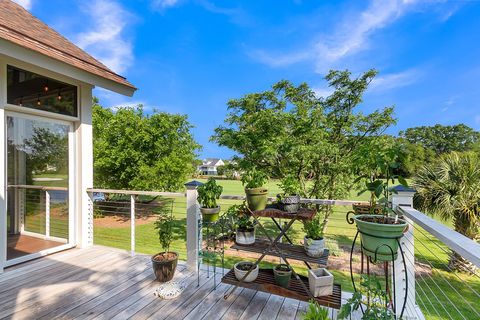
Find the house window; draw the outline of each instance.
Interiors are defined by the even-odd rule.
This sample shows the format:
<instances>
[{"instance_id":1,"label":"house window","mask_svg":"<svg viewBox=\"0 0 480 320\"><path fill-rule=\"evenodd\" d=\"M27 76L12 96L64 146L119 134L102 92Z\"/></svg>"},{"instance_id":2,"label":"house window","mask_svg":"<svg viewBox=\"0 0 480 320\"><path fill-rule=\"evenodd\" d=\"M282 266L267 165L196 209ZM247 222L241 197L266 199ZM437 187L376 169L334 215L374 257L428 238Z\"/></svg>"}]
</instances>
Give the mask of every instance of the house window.
<instances>
[{"instance_id":1,"label":"house window","mask_svg":"<svg viewBox=\"0 0 480 320\"><path fill-rule=\"evenodd\" d=\"M76 117L78 113L77 108L77 87L27 71L10 66L7 66L7 103L23 107L51 112Z\"/></svg>"}]
</instances>

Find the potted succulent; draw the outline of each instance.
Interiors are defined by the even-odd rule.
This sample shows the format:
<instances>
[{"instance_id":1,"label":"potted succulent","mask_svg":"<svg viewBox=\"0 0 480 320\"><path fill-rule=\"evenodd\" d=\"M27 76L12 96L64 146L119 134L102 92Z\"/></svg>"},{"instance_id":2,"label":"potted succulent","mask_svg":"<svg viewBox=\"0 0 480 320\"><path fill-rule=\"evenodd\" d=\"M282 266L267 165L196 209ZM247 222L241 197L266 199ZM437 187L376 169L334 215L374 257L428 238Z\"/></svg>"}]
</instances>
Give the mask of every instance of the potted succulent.
<instances>
[{"instance_id":1,"label":"potted succulent","mask_svg":"<svg viewBox=\"0 0 480 320\"><path fill-rule=\"evenodd\" d=\"M295 213L299 210L300 206L300 194L301 188L299 180L292 176L288 176L281 180L279 185L283 192L283 194L277 194L277 200L280 205L282 210L291 213Z\"/></svg>"},{"instance_id":2,"label":"potted succulent","mask_svg":"<svg viewBox=\"0 0 480 320\"><path fill-rule=\"evenodd\" d=\"M304 315L303 316L303 320L330 320L329 315L328 317L329 311L329 310L319 305L317 301L311 300L309 303L308 308Z\"/></svg>"},{"instance_id":3,"label":"potted succulent","mask_svg":"<svg viewBox=\"0 0 480 320\"><path fill-rule=\"evenodd\" d=\"M248 206L250 210L254 211L258 210L262 210L266 208L268 197L267 199L268 189L263 186L268 182L268 176L262 172L255 169L251 169L242 175L242 183L245 188L246 197Z\"/></svg>"},{"instance_id":4,"label":"potted succulent","mask_svg":"<svg viewBox=\"0 0 480 320\"><path fill-rule=\"evenodd\" d=\"M243 281L244 282L251 282L255 281L258 276L259 271L259 267L253 263L251 262L246 261L242 261L237 263L234 265L234 273L237 279L237 280L241 281L249 271L251 271L250 272Z\"/></svg>"},{"instance_id":5,"label":"potted succulent","mask_svg":"<svg viewBox=\"0 0 480 320\"><path fill-rule=\"evenodd\" d=\"M236 219L236 229L235 242L240 245L251 245L255 243L255 227L253 222L250 216L245 213L245 208L243 207L238 211L238 215Z\"/></svg>"},{"instance_id":6,"label":"potted succulent","mask_svg":"<svg viewBox=\"0 0 480 320\"><path fill-rule=\"evenodd\" d=\"M305 220L303 223L303 231L305 232L304 241L304 248L307 255L311 257L317 258L323 256L325 246L323 234L324 230L325 221L317 214L312 220Z\"/></svg>"},{"instance_id":7,"label":"potted succulent","mask_svg":"<svg viewBox=\"0 0 480 320\"><path fill-rule=\"evenodd\" d=\"M163 251L155 255L151 258L153 268L156 279L160 282L165 282L169 281L173 278L176 268L178 260L178 253L170 251L170 245L173 239L173 234L174 220L171 214L161 211L154 225L158 235L159 241Z\"/></svg>"},{"instance_id":8,"label":"potted succulent","mask_svg":"<svg viewBox=\"0 0 480 320\"><path fill-rule=\"evenodd\" d=\"M290 281L292 273L292 269L286 264L279 264L274 267L273 271L274 273L274 277L276 284L284 288L288 288Z\"/></svg>"},{"instance_id":9,"label":"potted succulent","mask_svg":"<svg viewBox=\"0 0 480 320\"><path fill-rule=\"evenodd\" d=\"M398 241L403 235L406 230L408 225L406 221L399 218L389 203L389 198L390 192L396 192L389 188L389 183L397 181L401 184L407 186L407 182L402 177L392 174L400 165L396 162L389 162L383 158L379 157L376 162L377 167L369 177L365 183L366 188L358 193L370 192L370 213L366 214L356 214L353 219L355 222L361 238L363 252L374 261L389 261L396 260L398 255Z\"/></svg>"},{"instance_id":10,"label":"potted succulent","mask_svg":"<svg viewBox=\"0 0 480 320\"><path fill-rule=\"evenodd\" d=\"M361 319L364 320L371 319L392 320L397 319L393 311L387 307L390 301L388 293L382 289L382 285L379 279L373 275L372 276L362 275L361 278L360 287L359 291L354 292L351 298L349 298L345 304L343 304L338 315L338 319L350 319L352 314L358 310L362 306L362 311L364 311Z\"/></svg>"},{"instance_id":11,"label":"potted succulent","mask_svg":"<svg viewBox=\"0 0 480 320\"><path fill-rule=\"evenodd\" d=\"M219 199L223 190L222 186L216 184L216 180L213 178L209 178L207 182L198 188L198 201L200 204L200 209L202 216L204 222L213 222L218 220L219 216L220 208L217 204L217 199Z\"/></svg>"},{"instance_id":12,"label":"potted succulent","mask_svg":"<svg viewBox=\"0 0 480 320\"><path fill-rule=\"evenodd\" d=\"M333 280L334 280L333 276L327 269L323 268L319 268L317 269L309 269L308 272L309 287L310 291L314 297L324 296L327 295L331 295L333 291Z\"/></svg>"}]
</instances>

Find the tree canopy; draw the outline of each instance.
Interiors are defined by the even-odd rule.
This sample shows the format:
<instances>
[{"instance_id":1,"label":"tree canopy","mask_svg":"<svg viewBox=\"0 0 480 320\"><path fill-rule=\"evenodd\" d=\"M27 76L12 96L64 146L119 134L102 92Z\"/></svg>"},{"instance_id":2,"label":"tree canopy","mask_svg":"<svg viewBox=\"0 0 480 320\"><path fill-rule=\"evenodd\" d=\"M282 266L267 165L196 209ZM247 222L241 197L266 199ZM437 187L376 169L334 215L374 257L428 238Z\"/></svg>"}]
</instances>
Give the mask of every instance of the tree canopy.
<instances>
[{"instance_id":1,"label":"tree canopy","mask_svg":"<svg viewBox=\"0 0 480 320\"><path fill-rule=\"evenodd\" d=\"M427 126L413 127L400 132L400 136L407 140L408 142L422 146L425 148L433 150L437 154L441 154L455 151L460 152L472 150L474 146L480 142L480 133L465 125L466 124L448 125L446 126L437 124L433 126Z\"/></svg>"},{"instance_id":2,"label":"tree canopy","mask_svg":"<svg viewBox=\"0 0 480 320\"><path fill-rule=\"evenodd\" d=\"M141 106L137 108L120 108L114 111L103 108L96 103L93 108L94 165L94 177L96 186L105 188L168 191L179 190L188 177L194 173L195 169L193 164L196 158L196 152L201 148L195 141L191 132L192 126L185 115L170 114L162 112L146 115Z\"/></svg>"}]
</instances>

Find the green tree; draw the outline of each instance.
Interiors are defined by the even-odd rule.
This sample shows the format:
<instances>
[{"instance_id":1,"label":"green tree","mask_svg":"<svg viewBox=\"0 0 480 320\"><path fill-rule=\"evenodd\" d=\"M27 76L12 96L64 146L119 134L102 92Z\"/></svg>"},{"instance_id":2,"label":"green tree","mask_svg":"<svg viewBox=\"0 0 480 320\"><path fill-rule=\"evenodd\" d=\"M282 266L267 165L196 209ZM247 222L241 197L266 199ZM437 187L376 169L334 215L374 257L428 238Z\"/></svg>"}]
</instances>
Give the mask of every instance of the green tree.
<instances>
[{"instance_id":1,"label":"green tree","mask_svg":"<svg viewBox=\"0 0 480 320\"><path fill-rule=\"evenodd\" d=\"M406 130L400 132L400 136L404 138L411 143L415 144L419 144L428 149L432 149L437 155L454 151L462 152L471 150L475 144L480 141L480 133L463 124L451 125L445 126L438 124L431 126L424 126L409 128Z\"/></svg>"},{"instance_id":2,"label":"green tree","mask_svg":"<svg viewBox=\"0 0 480 320\"><path fill-rule=\"evenodd\" d=\"M94 177L96 186L117 189L127 189L171 191L180 189L185 181L195 170L194 164L196 157L196 152L200 147L195 141L191 132L192 127L188 121L186 116L166 113L155 113L151 115L145 115L141 106L137 108L120 108L114 112L109 109L105 109L96 103L93 108L94 164Z\"/></svg>"},{"instance_id":3,"label":"green tree","mask_svg":"<svg viewBox=\"0 0 480 320\"><path fill-rule=\"evenodd\" d=\"M400 174L405 177L411 177L423 167L423 166L431 164L436 158L436 154L432 149L426 148L423 145L419 144L412 143L405 139L400 137L396 139L396 143L400 148L402 155L400 159Z\"/></svg>"},{"instance_id":4,"label":"green tree","mask_svg":"<svg viewBox=\"0 0 480 320\"><path fill-rule=\"evenodd\" d=\"M216 128L212 140L235 151L239 155L233 159L243 170L253 167L265 172L272 177L282 178L288 176L292 176L299 180L304 195L317 198L337 199L346 197L353 180L353 175L357 170L357 153L362 145L372 137L380 135L387 127L395 122L391 106L365 115L357 110L363 94L376 74L376 70L371 70L352 80L350 71L331 71L325 78L334 91L328 98L318 98L310 87L304 83L297 86L286 80L276 83L271 89L264 92L248 94L238 99L229 100L228 105L230 112L225 120L225 125ZM330 207L326 207L324 212L326 221L332 212Z\"/></svg>"},{"instance_id":5,"label":"green tree","mask_svg":"<svg viewBox=\"0 0 480 320\"><path fill-rule=\"evenodd\" d=\"M413 179L413 186L417 191L415 198L415 206L419 209L431 214L435 214L446 220L452 219L456 231L476 241L479 237L480 199L480 157L473 153L458 153L454 152L445 155L432 165L424 167ZM459 255L453 252L452 253L449 264L450 268L458 270L472 270L470 264Z\"/></svg>"}]
</instances>

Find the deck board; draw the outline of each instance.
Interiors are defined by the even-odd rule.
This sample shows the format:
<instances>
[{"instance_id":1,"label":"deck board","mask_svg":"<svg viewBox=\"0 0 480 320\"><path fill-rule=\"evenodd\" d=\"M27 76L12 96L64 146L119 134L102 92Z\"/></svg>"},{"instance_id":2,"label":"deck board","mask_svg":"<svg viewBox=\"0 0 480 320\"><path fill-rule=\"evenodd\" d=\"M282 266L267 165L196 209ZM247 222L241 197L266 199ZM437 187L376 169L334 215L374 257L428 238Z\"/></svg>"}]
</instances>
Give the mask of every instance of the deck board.
<instances>
[{"instance_id":1,"label":"deck board","mask_svg":"<svg viewBox=\"0 0 480 320\"><path fill-rule=\"evenodd\" d=\"M73 249L42 258L7 270L0 277L0 319L128 319L184 319L195 320L206 319L210 320L265 319L300 319L307 303L245 288L239 288L225 300L223 295L231 289L231 285L220 282L222 269L218 270L215 285L211 270L209 279L206 270L202 270L200 276L200 286L197 285L197 274L190 271L180 261L175 277L186 284L186 289L178 298L171 300L163 300L155 296L154 292L159 284L154 279L149 256L143 255L132 256L125 251L99 246L87 249Z\"/></svg>"}]
</instances>

